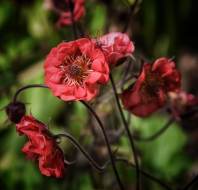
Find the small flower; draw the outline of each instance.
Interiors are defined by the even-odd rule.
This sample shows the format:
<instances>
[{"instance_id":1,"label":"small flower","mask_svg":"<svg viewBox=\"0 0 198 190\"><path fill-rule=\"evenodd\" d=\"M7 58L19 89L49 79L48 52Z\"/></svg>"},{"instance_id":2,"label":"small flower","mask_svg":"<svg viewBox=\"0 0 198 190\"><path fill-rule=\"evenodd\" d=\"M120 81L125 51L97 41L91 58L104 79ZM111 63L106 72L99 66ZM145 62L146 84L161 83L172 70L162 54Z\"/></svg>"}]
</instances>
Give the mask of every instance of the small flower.
<instances>
[{"instance_id":1,"label":"small flower","mask_svg":"<svg viewBox=\"0 0 198 190\"><path fill-rule=\"evenodd\" d=\"M70 25L74 22L78 21L80 18L84 16L85 12L84 4L84 0L45 0L45 4L46 8L50 9L54 11L59 15L58 26L61 26Z\"/></svg>"},{"instance_id":2,"label":"small flower","mask_svg":"<svg viewBox=\"0 0 198 190\"><path fill-rule=\"evenodd\" d=\"M137 116L144 117L148 116L160 108L163 107L166 102L167 98L167 93L180 89L181 81L180 73L176 70L174 62L166 58L159 58L152 64L145 64L140 75L135 83L132 87L122 93L121 97L122 101L125 108Z\"/></svg>"},{"instance_id":3,"label":"small flower","mask_svg":"<svg viewBox=\"0 0 198 190\"><path fill-rule=\"evenodd\" d=\"M168 95L171 108L172 114L173 114L175 118L179 119L181 115L188 111L195 106L197 106L198 104L198 98L191 94L189 94L182 90L179 90L175 92L169 92Z\"/></svg>"},{"instance_id":4,"label":"small flower","mask_svg":"<svg viewBox=\"0 0 198 190\"><path fill-rule=\"evenodd\" d=\"M129 55L133 53L135 48L132 41L129 39L128 35L123 33L117 32L112 32L110 33L105 35L99 38L100 39L96 41L96 45L100 47L103 51L103 53L104 53L108 63L114 65L116 64L118 60Z\"/></svg>"},{"instance_id":5,"label":"small flower","mask_svg":"<svg viewBox=\"0 0 198 190\"><path fill-rule=\"evenodd\" d=\"M62 151L58 146L55 139L53 137L45 125L37 120L31 116L24 116L21 120L16 126L17 130L18 131L20 135L24 135L28 137L28 141L22 149L22 153L23 152L26 154L28 159L34 160L38 160L39 164L39 167L42 174L48 176L53 176L59 178L59 177L63 177L65 168L64 167L64 156Z\"/></svg>"},{"instance_id":6,"label":"small flower","mask_svg":"<svg viewBox=\"0 0 198 190\"><path fill-rule=\"evenodd\" d=\"M9 120L14 123L15 123L15 124L20 122L21 118L24 116L26 111L25 104L21 102L17 101L18 102L11 102L11 103L7 105L5 110Z\"/></svg>"},{"instance_id":7,"label":"small flower","mask_svg":"<svg viewBox=\"0 0 198 190\"><path fill-rule=\"evenodd\" d=\"M97 95L99 88L99 84L106 84L109 79L109 68L104 56L101 50L95 47L94 43L91 40L84 38L75 41L67 42L60 43L57 47L53 48L47 57L44 64L45 74L45 83L52 91L54 95L66 101L75 100L83 100L88 101Z\"/></svg>"}]
</instances>

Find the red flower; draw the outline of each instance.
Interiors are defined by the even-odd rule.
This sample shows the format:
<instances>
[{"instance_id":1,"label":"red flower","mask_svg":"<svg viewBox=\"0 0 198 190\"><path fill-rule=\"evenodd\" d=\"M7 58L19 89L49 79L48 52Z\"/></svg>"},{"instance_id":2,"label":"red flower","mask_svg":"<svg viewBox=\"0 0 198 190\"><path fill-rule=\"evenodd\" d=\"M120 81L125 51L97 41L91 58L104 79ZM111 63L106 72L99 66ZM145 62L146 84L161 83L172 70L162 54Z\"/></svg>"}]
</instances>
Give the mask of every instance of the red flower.
<instances>
[{"instance_id":1,"label":"red flower","mask_svg":"<svg viewBox=\"0 0 198 190\"><path fill-rule=\"evenodd\" d=\"M103 50L103 54L104 53L108 63L111 64L116 64L118 60L124 57L133 53L135 48L134 47L133 43L130 40L127 34L122 33L118 32L114 32L107 34L99 38L99 41L95 43Z\"/></svg>"},{"instance_id":2,"label":"red flower","mask_svg":"<svg viewBox=\"0 0 198 190\"><path fill-rule=\"evenodd\" d=\"M73 100L84 100L88 101L97 95L99 88L99 84L104 84L108 82L109 78L109 68L104 56L101 50L96 48L91 40L84 38L78 40L69 42L64 42L60 44L55 48L53 48L47 57L45 61L44 67L45 71L45 83L52 91L54 95L66 101Z\"/></svg>"},{"instance_id":3,"label":"red flower","mask_svg":"<svg viewBox=\"0 0 198 190\"><path fill-rule=\"evenodd\" d=\"M184 113L190 109L192 107L198 105L198 98L191 94L186 93L185 91L179 90L175 92L170 92L168 93L169 97L169 102L170 100L172 114L176 117L175 118L179 119L180 115Z\"/></svg>"},{"instance_id":4,"label":"red flower","mask_svg":"<svg viewBox=\"0 0 198 190\"><path fill-rule=\"evenodd\" d=\"M148 116L160 108L163 107L166 102L167 98L167 92L174 91L180 89L181 78L179 72L176 70L174 62L166 58L159 58L152 64L146 64L144 65L141 73L133 87L125 91L121 96L124 107L136 115L143 117Z\"/></svg>"},{"instance_id":5,"label":"red flower","mask_svg":"<svg viewBox=\"0 0 198 190\"><path fill-rule=\"evenodd\" d=\"M21 120L16 126L18 128L16 128L20 135L24 135L29 136L27 137L34 136L36 134L41 134L45 132L48 132L48 130L46 126L42 123L31 116L24 116Z\"/></svg>"},{"instance_id":6,"label":"red flower","mask_svg":"<svg viewBox=\"0 0 198 190\"><path fill-rule=\"evenodd\" d=\"M61 149L55 149L52 147L53 149L54 150L49 153L51 154L47 154L43 156L39 157L39 167L42 174L47 176L51 176L62 177L64 173L64 159L62 151L59 150Z\"/></svg>"},{"instance_id":7,"label":"red flower","mask_svg":"<svg viewBox=\"0 0 198 190\"><path fill-rule=\"evenodd\" d=\"M49 9L53 10L54 11L59 15L58 26L60 26L71 25L73 21L75 22L79 20L80 18L84 16L85 12L84 5L84 0L46 0L45 2L45 6ZM72 12L71 14L71 10L73 10Z\"/></svg>"},{"instance_id":8,"label":"red flower","mask_svg":"<svg viewBox=\"0 0 198 190\"><path fill-rule=\"evenodd\" d=\"M22 153L23 151L27 156L27 158L34 160L38 160L39 162L39 167L42 174L48 176L54 176L58 178L63 176L64 172L64 156L62 151L57 145L55 140L50 133L47 128L44 124L38 121L31 116L24 116L21 120L16 126L19 133L24 135L28 137L29 140L22 149Z\"/></svg>"}]
</instances>

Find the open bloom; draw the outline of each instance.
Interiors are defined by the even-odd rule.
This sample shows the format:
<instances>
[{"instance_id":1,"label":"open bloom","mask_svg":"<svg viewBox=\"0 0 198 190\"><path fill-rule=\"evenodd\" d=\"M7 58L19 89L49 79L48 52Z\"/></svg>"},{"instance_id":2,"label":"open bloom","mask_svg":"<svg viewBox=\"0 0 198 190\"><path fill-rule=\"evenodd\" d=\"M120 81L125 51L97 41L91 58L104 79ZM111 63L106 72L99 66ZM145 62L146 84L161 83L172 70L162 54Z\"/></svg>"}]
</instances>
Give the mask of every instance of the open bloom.
<instances>
[{"instance_id":1,"label":"open bloom","mask_svg":"<svg viewBox=\"0 0 198 190\"><path fill-rule=\"evenodd\" d=\"M75 41L67 42L60 43L57 47L53 48L47 57L45 61L44 67L45 71L45 83L52 91L54 95L66 101L73 100L83 100L88 101L97 95L99 88L99 84L104 84L108 82L109 78L109 68L104 56L101 50L95 47L94 43L91 40L84 38Z\"/></svg>"},{"instance_id":2,"label":"open bloom","mask_svg":"<svg viewBox=\"0 0 198 190\"><path fill-rule=\"evenodd\" d=\"M159 58L152 64L145 64L138 78L133 87L123 92L121 96L124 107L131 112L138 116L144 117L148 116L160 108L166 103L167 97L167 93L180 89L180 85L181 81L180 73L175 69L175 64L172 60L165 58Z\"/></svg>"},{"instance_id":3,"label":"open bloom","mask_svg":"<svg viewBox=\"0 0 198 190\"><path fill-rule=\"evenodd\" d=\"M24 135L28 137L28 141L22 149L22 153L23 152L26 154L28 159L37 160L39 163L39 167L42 174L48 176L53 176L58 178L63 176L64 174L64 156L62 151L57 145L55 140L48 130L46 126L31 116L24 116L21 120L16 126L18 131L20 135Z\"/></svg>"},{"instance_id":4,"label":"open bloom","mask_svg":"<svg viewBox=\"0 0 198 190\"><path fill-rule=\"evenodd\" d=\"M127 34L118 32L112 32L110 33L105 35L101 37L100 37L98 41L96 41L96 45L98 45L102 50L105 55L106 58L108 63L111 64L116 64L118 60L129 55L133 53L135 48L134 47L133 43L129 38Z\"/></svg>"},{"instance_id":5,"label":"open bloom","mask_svg":"<svg viewBox=\"0 0 198 190\"><path fill-rule=\"evenodd\" d=\"M84 16L85 12L84 4L84 0L46 0L45 2L45 6L49 9L53 10L54 11L59 15L58 26L61 26L70 25L74 22L78 21L80 18Z\"/></svg>"},{"instance_id":6,"label":"open bloom","mask_svg":"<svg viewBox=\"0 0 198 190\"><path fill-rule=\"evenodd\" d=\"M175 118L179 119L180 115L188 111L193 107L197 105L198 105L198 97L196 97L192 94L189 94L182 90L179 90L175 92L170 92L168 93L171 109L172 113L175 117Z\"/></svg>"}]
</instances>

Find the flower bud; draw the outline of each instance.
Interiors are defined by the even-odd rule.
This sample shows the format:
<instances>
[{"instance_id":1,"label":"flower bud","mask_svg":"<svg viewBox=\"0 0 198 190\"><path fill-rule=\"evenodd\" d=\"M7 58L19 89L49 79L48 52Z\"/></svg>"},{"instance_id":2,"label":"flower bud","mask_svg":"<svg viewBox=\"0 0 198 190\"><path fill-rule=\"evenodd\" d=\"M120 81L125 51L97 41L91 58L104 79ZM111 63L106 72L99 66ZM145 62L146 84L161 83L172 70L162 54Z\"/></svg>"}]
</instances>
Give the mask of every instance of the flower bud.
<instances>
[{"instance_id":1,"label":"flower bud","mask_svg":"<svg viewBox=\"0 0 198 190\"><path fill-rule=\"evenodd\" d=\"M21 119L25 114L26 111L25 104L21 102L12 102L6 106L6 113L10 121L17 124L18 123L19 123Z\"/></svg>"}]
</instances>

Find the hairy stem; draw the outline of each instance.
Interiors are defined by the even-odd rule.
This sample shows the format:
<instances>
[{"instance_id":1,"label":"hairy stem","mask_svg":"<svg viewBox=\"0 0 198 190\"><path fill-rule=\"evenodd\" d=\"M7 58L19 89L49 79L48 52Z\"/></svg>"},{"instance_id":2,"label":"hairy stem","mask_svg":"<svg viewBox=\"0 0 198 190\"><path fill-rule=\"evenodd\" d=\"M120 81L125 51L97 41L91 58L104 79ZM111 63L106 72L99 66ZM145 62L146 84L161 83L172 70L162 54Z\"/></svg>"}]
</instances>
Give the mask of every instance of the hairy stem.
<instances>
[{"instance_id":1,"label":"hairy stem","mask_svg":"<svg viewBox=\"0 0 198 190\"><path fill-rule=\"evenodd\" d=\"M140 188L140 178L139 165L136 151L134 141L128 126L128 124L126 120L122 109L121 106L119 99L119 98L116 87L114 81L114 80L111 74L110 73L110 78L114 94L116 101L120 114L125 130L127 133L130 143L131 147L134 157L136 168L136 172L137 182L136 189L139 190Z\"/></svg>"},{"instance_id":2,"label":"hairy stem","mask_svg":"<svg viewBox=\"0 0 198 190\"><path fill-rule=\"evenodd\" d=\"M93 115L97 121L100 127L103 134L104 138L108 151L110 158L110 159L114 173L116 177L118 184L121 190L124 190L124 187L119 176L116 166L113 154L111 148L106 132L102 122L101 121L99 117L96 113L92 108L92 107L87 104L86 102L82 101L81 102Z\"/></svg>"},{"instance_id":3,"label":"hairy stem","mask_svg":"<svg viewBox=\"0 0 198 190\"><path fill-rule=\"evenodd\" d=\"M151 180L157 183L163 187L168 190L172 190L172 188L168 185L159 179L153 176L147 172L141 169L140 168L140 173ZM118 158L120 157L116 158L116 161L120 161L125 163L129 165L130 165L130 166L135 168L136 166L130 162L126 159L124 158Z\"/></svg>"},{"instance_id":4,"label":"hairy stem","mask_svg":"<svg viewBox=\"0 0 198 190\"><path fill-rule=\"evenodd\" d=\"M105 166L101 166L97 163L96 162L87 152L78 142L73 136L68 133L64 132L65 133L61 133L54 136L56 138L64 137L65 138L69 139L72 144L79 150L81 151L81 152L85 157L89 161L90 165L96 169L101 172L104 171L105 167L107 166L103 165Z\"/></svg>"},{"instance_id":5,"label":"hairy stem","mask_svg":"<svg viewBox=\"0 0 198 190\"><path fill-rule=\"evenodd\" d=\"M55 138L59 138L62 137L66 138L86 157L90 164L90 165L100 172L102 172L107 168L110 163L108 160L103 166L101 166L97 163L96 162L78 142L71 134L65 132L63 133L62 133L54 135ZM171 189L169 186L159 179L153 176L147 172L143 170L140 170L141 174L148 178L156 183L157 183L163 187L168 190L172 190ZM135 165L131 163L131 162L124 158L118 157L114 159L116 160L114 161L118 162L122 162L127 164L134 168L135 168ZM75 162L76 161L72 162L65 161L67 165L68 164L74 164Z\"/></svg>"}]
</instances>

